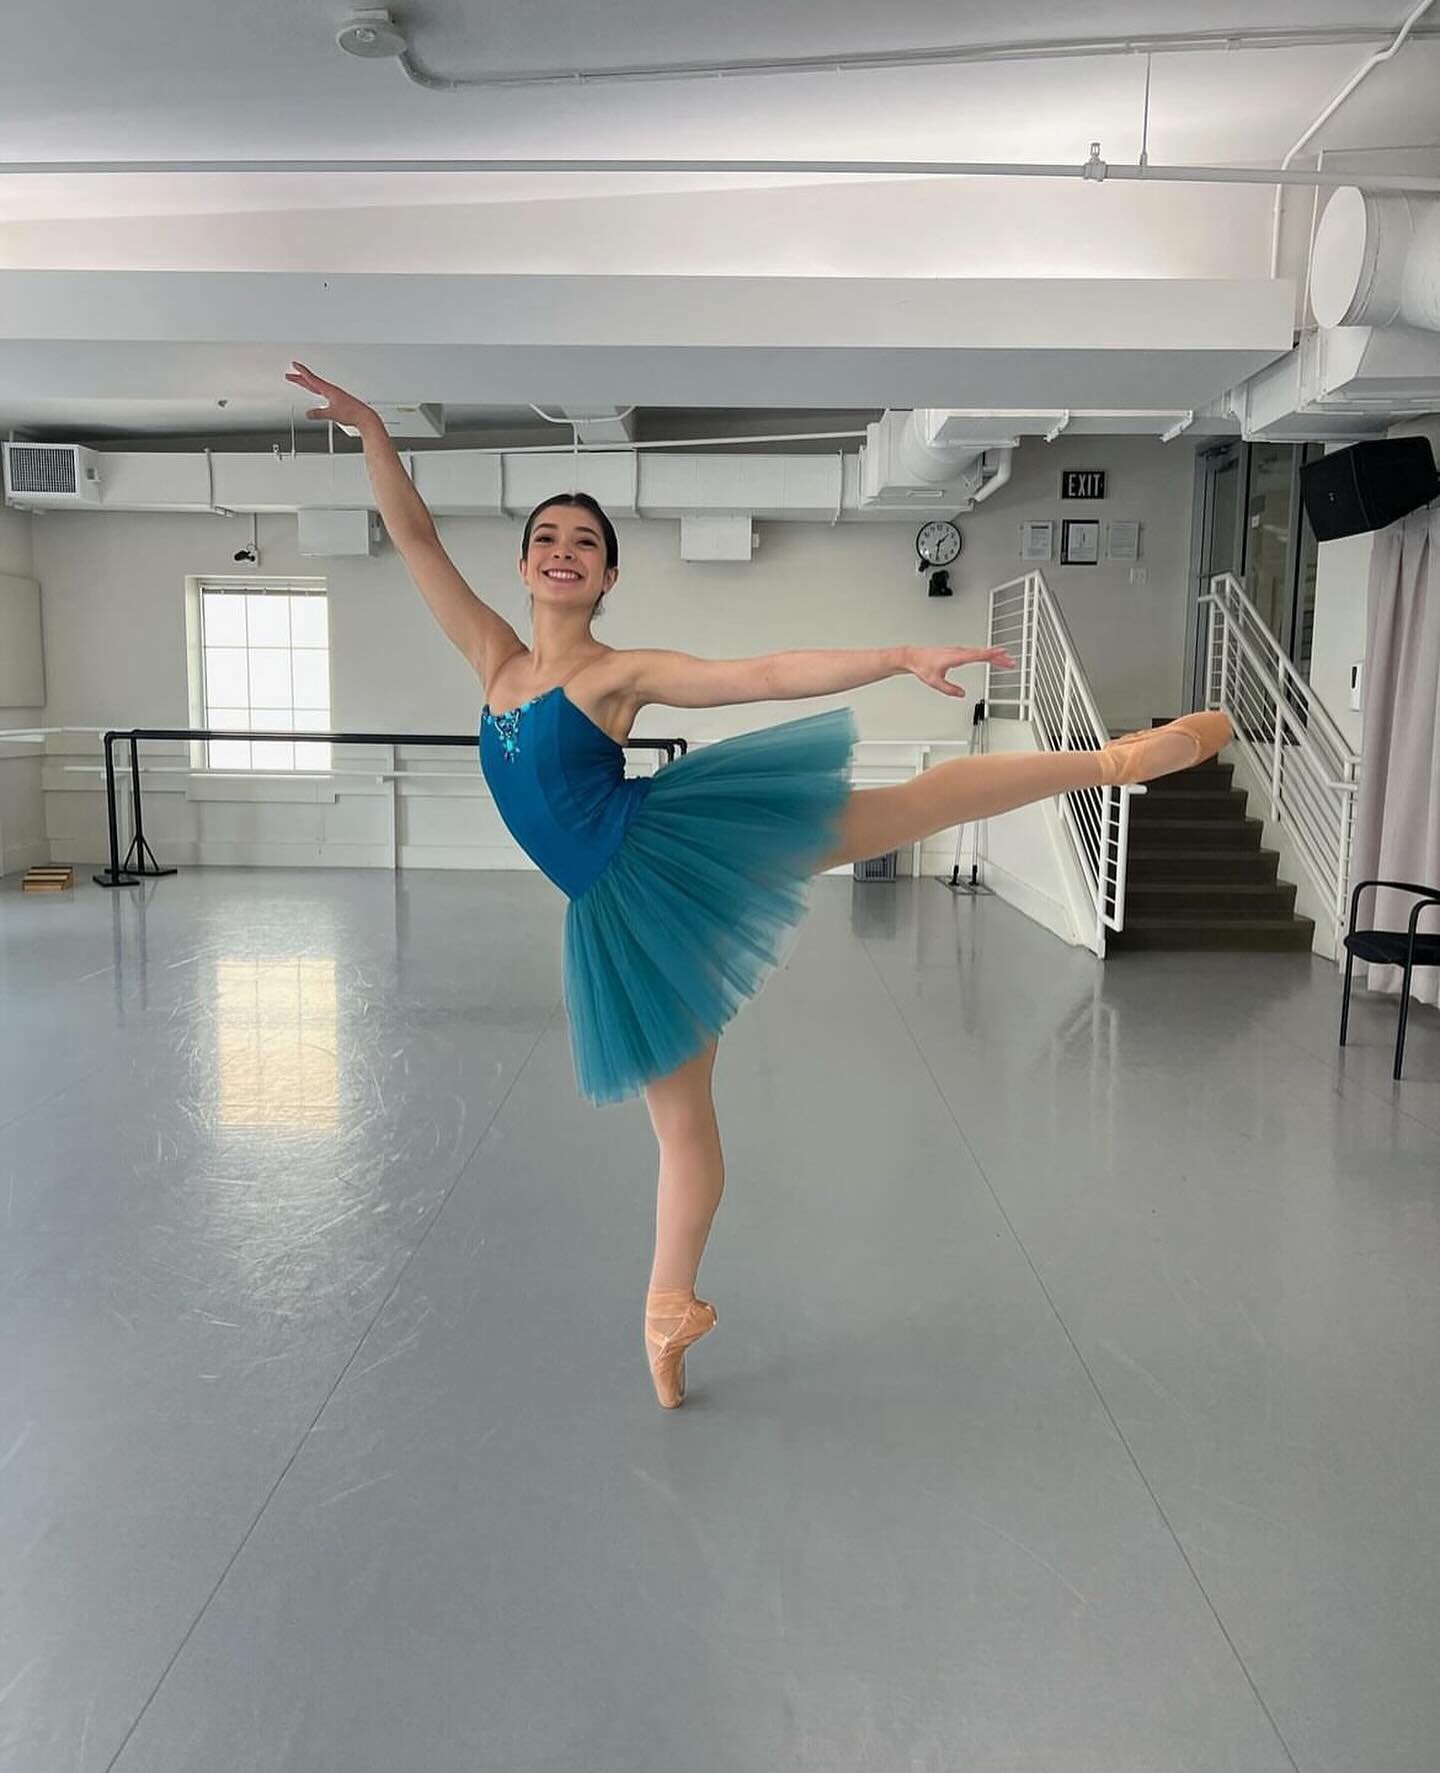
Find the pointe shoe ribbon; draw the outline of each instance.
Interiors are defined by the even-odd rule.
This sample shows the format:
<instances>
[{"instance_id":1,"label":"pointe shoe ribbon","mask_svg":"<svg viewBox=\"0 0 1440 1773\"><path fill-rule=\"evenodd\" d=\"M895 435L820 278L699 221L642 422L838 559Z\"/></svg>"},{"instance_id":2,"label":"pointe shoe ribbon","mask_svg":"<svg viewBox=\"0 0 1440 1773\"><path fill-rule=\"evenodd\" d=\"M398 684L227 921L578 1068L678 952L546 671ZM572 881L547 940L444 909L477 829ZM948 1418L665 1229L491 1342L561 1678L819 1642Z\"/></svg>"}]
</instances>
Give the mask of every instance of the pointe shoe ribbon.
<instances>
[{"instance_id":1,"label":"pointe shoe ribbon","mask_svg":"<svg viewBox=\"0 0 1440 1773\"><path fill-rule=\"evenodd\" d=\"M1138 783L1194 766L1214 756L1235 737L1232 723L1222 711L1201 711L1157 727L1125 735L1109 742L1099 753L1102 785L1121 785ZM1189 742L1189 755L1178 758L1173 739L1182 736Z\"/></svg>"},{"instance_id":2,"label":"pointe shoe ribbon","mask_svg":"<svg viewBox=\"0 0 1440 1773\"><path fill-rule=\"evenodd\" d=\"M686 1350L716 1327L718 1315L713 1305L692 1295L680 1296L657 1308L657 1295L652 1294L647 1301L645 1339L651 1372L658 1400L664 1408L676 1408L683 1400L685 1393L684 1357ZM659 1327L659 1322L674 1326L666 1331Z\"/></svg>"}]
</instances>

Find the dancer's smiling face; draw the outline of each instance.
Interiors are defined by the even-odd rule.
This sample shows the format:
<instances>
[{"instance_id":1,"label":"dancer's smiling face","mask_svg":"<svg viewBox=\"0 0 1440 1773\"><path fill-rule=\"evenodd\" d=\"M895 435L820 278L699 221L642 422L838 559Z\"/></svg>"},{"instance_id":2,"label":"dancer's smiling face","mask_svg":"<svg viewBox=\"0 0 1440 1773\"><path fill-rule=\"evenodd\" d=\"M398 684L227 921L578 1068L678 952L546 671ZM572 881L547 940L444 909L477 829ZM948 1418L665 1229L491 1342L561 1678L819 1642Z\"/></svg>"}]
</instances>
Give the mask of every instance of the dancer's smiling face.
<instances>
[{"instance_id":1,"label":"dancer's smiling face","mask_svg":"<svg viewBox=\"0 0 1440 1773\"><path fill-rule=\"evenodd\" d=\"M617 569L609 564L607 541L598 518L585 507L558 504L541 508L531 524L528 546L519 563L520 574L536 601L592 609L617 579Z\"/></svg>"}]
</instances>

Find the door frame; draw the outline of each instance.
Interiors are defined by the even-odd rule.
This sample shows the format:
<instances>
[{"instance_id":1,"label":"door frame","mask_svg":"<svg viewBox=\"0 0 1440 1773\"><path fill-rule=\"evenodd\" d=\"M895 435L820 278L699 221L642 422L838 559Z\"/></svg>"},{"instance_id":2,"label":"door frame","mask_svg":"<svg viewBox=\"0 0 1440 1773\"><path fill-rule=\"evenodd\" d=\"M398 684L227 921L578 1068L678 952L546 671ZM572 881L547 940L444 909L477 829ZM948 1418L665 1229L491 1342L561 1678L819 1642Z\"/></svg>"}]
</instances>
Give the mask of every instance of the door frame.
<instances>
[{"instance_id":1,"label":"door frame","mask_svg":"<svg viewBox=\"0 0 1440 1773\"><path fill-rule=\"evenodd\" d=\"M1192 509L1190 564L1181 696L1187 712L1205 706L1204 651L1200 643L1202 610L1199 599L1207 590L1216 550L1211 546L1216 484L1220 471L1233 465L1241 476L1234 508L1235 533L1231 537L1235 576L1243 581L1248 533L1251 445L1243 440L1230 437L1196 451Z\"/></svg>"}]
</instances>

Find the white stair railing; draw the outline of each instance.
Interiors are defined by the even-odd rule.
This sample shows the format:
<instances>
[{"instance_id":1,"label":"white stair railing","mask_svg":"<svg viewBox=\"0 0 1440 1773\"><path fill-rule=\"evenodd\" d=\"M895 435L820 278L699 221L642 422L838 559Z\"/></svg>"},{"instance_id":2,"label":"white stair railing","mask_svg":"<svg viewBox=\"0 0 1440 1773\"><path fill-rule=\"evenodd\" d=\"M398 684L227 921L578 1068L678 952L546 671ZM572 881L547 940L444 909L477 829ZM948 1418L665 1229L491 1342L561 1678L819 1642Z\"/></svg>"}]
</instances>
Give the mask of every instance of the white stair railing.
<instances>
[{"instance_id":1,"label":"white stair railing","mask_svg":"<svg viewBox=\"0 0 1440 1773\"><path fill-rule=\"evenodd\" d=\"M1111 736L1101 718L1063 618L1041 574L1034 572L990 591L989 645L1006 648L1018 665L1013 673L989 669L986 696L989 713L1028 722L1040 747L1050 750L1098 750ZM1075 791L1058 797L1063 822L1091 896L1095 919L1091 947L1103 956L1106 931L1123 929L1131 795L1145 789L1107 786Z\"/></svg>"},{"instance_id":2,"label":"white stair railing","mask_svg":"<svg viewBox=\"0 0 1440 1773\"><path fill-rule=\"evenodd\" d=\"M1223 709L1236 729L1238 749L1260 788L1268 794L1269 816L1286 834L1333 920L1336 932L1344 931L1359 760L1327 709L1300 675L1238 581L1230 573L1213 576L1202 602L1208 606L1206 684L1207 706Z\"/></svg>"}]
</instances>

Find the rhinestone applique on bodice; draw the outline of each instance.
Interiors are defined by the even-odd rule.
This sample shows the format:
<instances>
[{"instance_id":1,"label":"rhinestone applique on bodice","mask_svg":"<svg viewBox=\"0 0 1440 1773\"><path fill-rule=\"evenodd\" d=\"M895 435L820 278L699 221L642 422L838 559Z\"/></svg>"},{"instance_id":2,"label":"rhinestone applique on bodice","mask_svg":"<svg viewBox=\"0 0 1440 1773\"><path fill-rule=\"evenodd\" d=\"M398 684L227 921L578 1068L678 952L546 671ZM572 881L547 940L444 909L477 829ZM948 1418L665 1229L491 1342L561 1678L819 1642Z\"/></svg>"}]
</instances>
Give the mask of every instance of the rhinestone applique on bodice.
<instances>
[{"instance_id":1,"label":"rhinestone applique on bodice","mask_svg":"<svg viewBox=\"0 0 1440 1773\"><path fill-rule=\"evenodd\" d=\"M541 700L544 695L552 693L547 691L497 715L491 713L487 704L482 711L482 723L488 720L499 736L506 762L513 762L518 754L518 732L520 715Z\"/></svg>"}]
</instances>

